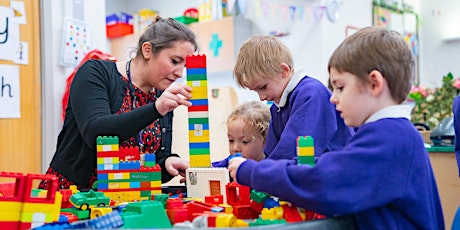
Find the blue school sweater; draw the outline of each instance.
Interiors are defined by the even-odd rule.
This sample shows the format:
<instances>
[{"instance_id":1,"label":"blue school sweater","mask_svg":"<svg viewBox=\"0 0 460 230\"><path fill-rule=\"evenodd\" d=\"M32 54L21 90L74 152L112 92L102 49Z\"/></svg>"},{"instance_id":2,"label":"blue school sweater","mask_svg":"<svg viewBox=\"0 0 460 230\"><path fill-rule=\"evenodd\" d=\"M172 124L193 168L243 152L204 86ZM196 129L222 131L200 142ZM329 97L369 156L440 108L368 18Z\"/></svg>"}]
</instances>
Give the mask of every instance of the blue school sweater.
<instances>
[{"instance_id":1,"label":"blue school sweater","mask_svg":"<svg viewBox=\"0 0 460 230\"><path fill-rule=\"evenodd\" d=\"M315 167L304 165L296 165L295 160L263 160L259 162L248 160L242 163L237 172L237 180L240 184L247 185L256 190L271 194L305 209L329 216L351 214L355 216L359 229L444 229L443 215L437 188L430 161L421 136L410 121L405 118L385 118L372 122L366 123L360 127L343 150L328 152L319 157Z\"/></svg>"},{"instance_id":2,"label":"blue school sweater","mask_svg":"<svg viewBox=\"0 0 460 230\"><path fill-rule=\"evenodd\" d=\"M460 96L456 96L454 99L452 107L452 111L454 115L454 125L455 137L455 141L454 146L457 163L459 170L459 177L460 175Z\"/></svg>"},{"instance_id":3,"label":"blue school sweater","mask_svg":"<svg viewBox=\"0 0 460 230\"><path fill-rule=\"evenodd\" d=\"M270 109L271 111L271 119L266 139L266 143L264 147L264 151L268 159L291 159L296 157L296 138L299 136L313 136L316 157L327 151L342 149L350 137L353 135L354 131L345 125L343 120L336 111L334 105L330 103L331 92L326 86L319 81L313 78L306 76L301 73L296 73L287 86L279 105L273 104Z\"/></svg>"}]
</instances>

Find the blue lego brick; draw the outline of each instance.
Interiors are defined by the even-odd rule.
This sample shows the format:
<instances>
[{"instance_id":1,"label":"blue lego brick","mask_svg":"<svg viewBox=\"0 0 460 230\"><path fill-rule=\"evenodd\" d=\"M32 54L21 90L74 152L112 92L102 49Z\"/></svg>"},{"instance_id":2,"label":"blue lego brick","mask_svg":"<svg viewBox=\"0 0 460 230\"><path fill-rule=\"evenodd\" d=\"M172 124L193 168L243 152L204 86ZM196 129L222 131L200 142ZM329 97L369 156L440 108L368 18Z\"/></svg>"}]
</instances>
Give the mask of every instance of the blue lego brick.
<instances>
[{"instance_id":1,"label":"blue lego brick","mask_svg":"<svg viewBox=\"0 0 460 230\"><path fill-rule=\"evenodd\" d=\"M189 147L190 149L194 148L192 149L197 148L210 148L210 143L208 142L198 142L194 143L189 143Z\"/></svg>"},{"instance_id":2,"label":"blue lego brick","mask_svg":"<svg viewBox=\"0 0 460 230\"><path fill-rule=\"evenodd\" d=\"M108 183L106 182L97 182L97 189L100 190L107 190L108 188Z\"/></svg>"},{"instance_id":3,"label":"blue lego brick","mask_svg":"<svg viewBox=\"0 0 460 230\"><path fill-rule=\"evenodd\" d=\"M193 99L188 101L192 102L193 107L194 106L207 105L209 104L209 102L208 104L208 99Z\"/></svg>"},{"instance_id":4,"label":"blue lego brick","mask_svg":"<svg viewBox=\"0 0 460 230\"><path fill-rule=\"evenodd\" d=\"M194 74L206 74L207 72L207 68L186 68L186 71L187 75Z\"/></svg>"},{"instance_id":5,"label":"blue lego brick","mask_svg":"<svg viewBox=\"0 0 460 230\"><path fill-rule=\"evenodd\" d=\"M145 154L145 161L156 161L156 157L155 154Z\"/></svg>"},{"instance_id":6,"label":"blue lego brick","mask_svg":"<svg viewBox=\"0 0 460 230\"><path fill-rule=\"evenodd\" d=\"M108 180L108 174L106 173L98 173L97 176L97 180Z\"/></svg>"},{"instance_id":7,"label":"blue lego brick","mask_svg":"<svg viewBox=\"0 0 460 230\"><path fill-rule=\"evenodd\" d=\"M122 170L131 170L140 169L140 162L138 161L128 161L126 162L120 162L119 165L119 169Z\"/></svg>"},{"instance_id":8,"label":"blue lego brick","mask_svg":"<svg viewBox=\"0 0 460 230\"><path fill-rule=\"evenodd\" d=\"M115 228L113 229L121 228L123 225L123 221L121 217L118 212L118 211L115 210L105 215L97 217L97 218L89 220L87 223L88 228L93 229L110 229Z\"/></svg>"},{"instance_id":9,"label":"blue lego brick","mask_svg":"<svg viewBox=\"0 0 460 230\"><path fill-rule=\"evenodd\" d=\"M130 188L140 188L141 186L140 187L140 182L130 182Z\"/></svg>"},{"instance_id":10,"label":"blue lego brick","mask_svg":"<svg viewBox=\"0 0 460 230\"><path fill-rule=\"evenodd\" d=\"M202 124L202 130L209 130L209 124ZM189 130L195 130L195 124L189 124Z\"/></svg>"},{"instance_id":11,"label":"blue lego brick","mask_svg":"<svg viewBox=\"0 0 460 230\"><path fill-rule=\"evenodd\" d=\"M279 202L274 199L271 197L267 199L264 202L264 208L271 208L280 206Z\"/></svg>"}]
</instances>

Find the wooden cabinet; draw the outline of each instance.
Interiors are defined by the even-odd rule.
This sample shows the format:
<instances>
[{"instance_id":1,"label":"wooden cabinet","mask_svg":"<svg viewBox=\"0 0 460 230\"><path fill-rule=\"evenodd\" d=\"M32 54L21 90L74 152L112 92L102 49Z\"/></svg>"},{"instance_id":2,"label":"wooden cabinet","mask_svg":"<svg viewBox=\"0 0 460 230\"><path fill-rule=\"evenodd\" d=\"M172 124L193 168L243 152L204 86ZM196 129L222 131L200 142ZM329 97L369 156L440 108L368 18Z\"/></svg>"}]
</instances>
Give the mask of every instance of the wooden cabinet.
<instances>
[{"instance_id":1,"label":"wooden cabinet","mask_svg":"<svg viewBox=\"0 0 460 230\"><path fill-rule=\"evenodd\" d=\"M457 210L460 205L460 182L458 168L457 163L454 152L452 146L451 151L446 152L442 150L438 149L428 149L432 166L435 176L439 194L441 201L444 217L445 225L446 229L450 229Z\"/></svg>"},{"instance_id":2,"label":"wooden cabinet","mask_svg":"<svg viewBox=\"0 0 460 230\"><path fill-rule=\"evenodd\" d=\"M244 41L252 35L252 22L240 16L229 16L221 19L190 24L190 28L195 32L200 48L199 53L207 55L207 69L208 73L227 71L232 71L241 45Z\"/></svg>"}]
</instances>

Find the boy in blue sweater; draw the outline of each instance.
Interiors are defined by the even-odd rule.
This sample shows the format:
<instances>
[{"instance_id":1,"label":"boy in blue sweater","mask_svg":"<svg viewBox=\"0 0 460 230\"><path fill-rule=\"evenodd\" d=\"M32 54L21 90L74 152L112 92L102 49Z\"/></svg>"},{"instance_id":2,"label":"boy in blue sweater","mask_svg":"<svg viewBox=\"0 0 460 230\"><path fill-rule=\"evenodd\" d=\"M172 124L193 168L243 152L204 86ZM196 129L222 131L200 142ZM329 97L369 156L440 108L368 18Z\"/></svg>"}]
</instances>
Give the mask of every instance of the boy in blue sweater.
<instances>
[{"instance_id":1,"label":"boy in blue sweater","mask_svg":"<svg viewBox=\"0 0 460 230\"><path fill-rule=\"evenodd\" d=\"M342 150L328 152L319 157L314 167L307 165L297 165L294 160L279 160L275 161L268 159L257 162L242 158L234 158L229 163L230 174L238 183L250 186L256 190L266 192L301 207L329 216L352 214L355 218L359 229L444 229L443 216L438 191L428 155L421 136L409 120L410 112L401 105L409 93L414 74L414 59L410 50L402 37L398 34L382 28L367 27L346 38L344 42L335 50L330 59L328 68L333 92L330 101L334 104L347 125L358 128L356 133Z\"/></svg>"},{"instance_id":2,"label":"boy in blue sweater","mask_svg":"<svg viewBox=\"0 0 460 230\"><path fill-rule=\"evenodd\" d=\"M325 85L316 79L308 77L301 71L295 72L292 55L288 48L278 39L272 36L253 36L244 43L240 49L233 73L238 85L257 92L261 100L273 101L275 103L270 107L271 118L264 149L268 159L291 159L296 157L296 137L301 136L314 136L315 157L318 157L325 152L335 150L342 149L354 132L344 124L343 120L335 110L335 106L328 101L332 93Z\"/></svg>"}]
</instances>

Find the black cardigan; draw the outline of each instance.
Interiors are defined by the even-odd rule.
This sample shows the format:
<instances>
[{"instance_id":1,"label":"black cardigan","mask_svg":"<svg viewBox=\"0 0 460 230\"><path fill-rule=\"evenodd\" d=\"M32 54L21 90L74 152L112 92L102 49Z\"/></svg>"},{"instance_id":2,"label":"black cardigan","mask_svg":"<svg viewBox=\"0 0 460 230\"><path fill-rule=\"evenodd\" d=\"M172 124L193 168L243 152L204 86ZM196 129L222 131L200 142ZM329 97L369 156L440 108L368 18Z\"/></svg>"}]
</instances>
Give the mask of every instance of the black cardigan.
<instances>
[{"instance_id":1,"label":"black cardigan","mask_svg":"<svg viewBox=\"0 0 460 230\"><path fill-rule=\"evenodd\" d=\"M159 118L162 129L161 148L156 154L157 163L162 167L162 183L166 182L174 178L165 169L164 165L167 158L171 156L179 156L171 153L172 133L172 123L173 113L169 112L163 118L159 113L153 103L135 109L127 113L115 114L121 107L128 85L118 71L114 62L102 60L89 60L79 68L71 85L69 100L63 127L59 135L55 154L51 162L51 167L78 185L86 187L88 186L90 176L96 167L96 136L118 136L121 142L138 134L138 132Z\"/></svg>"}]
</instances>

